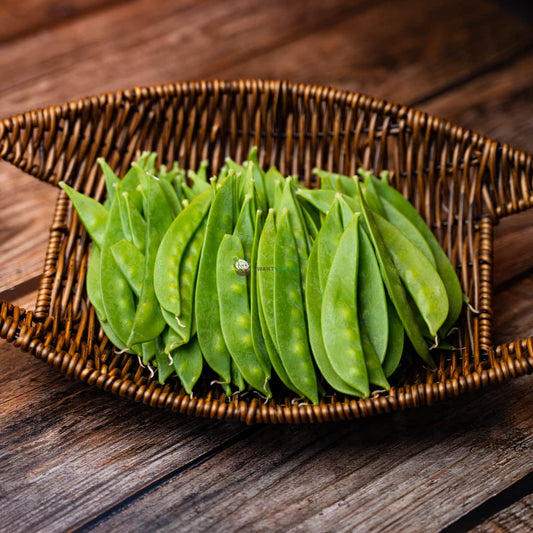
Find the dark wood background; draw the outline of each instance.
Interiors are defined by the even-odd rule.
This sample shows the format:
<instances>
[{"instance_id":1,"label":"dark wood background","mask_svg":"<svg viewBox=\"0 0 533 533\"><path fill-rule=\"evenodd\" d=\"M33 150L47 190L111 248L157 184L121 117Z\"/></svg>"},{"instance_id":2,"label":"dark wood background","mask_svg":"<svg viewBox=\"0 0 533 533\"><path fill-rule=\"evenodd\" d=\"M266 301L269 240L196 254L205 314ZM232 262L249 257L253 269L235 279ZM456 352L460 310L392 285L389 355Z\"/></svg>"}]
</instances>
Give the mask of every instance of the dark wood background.
<instances>
[{"instance_id":1,"label":"dark wood background","mask_svg":"<svg viewBox=\"0 0 533 533\"><path fill-rule=\"evenodd\" d=\"M4 342L0 344L0 531L133 530L222 531L441 531L529 531L532 520L533 375L438 405L351 423L297 427L252 427L180 416L131 403L68 379ZM140 85L209 78L281 78L353 90L413 106L533 153L533 25L528 3L481 0L307 0L284 1L146 0L2 0L0 12L0 117L89 95ZM57 191L0 162L0 296L29 308L33 307ZM498 342L533 335L533 214L527 213L504 220L496 230L494 307L496 312L494 339Z\"/></svg>"}]
</instances>

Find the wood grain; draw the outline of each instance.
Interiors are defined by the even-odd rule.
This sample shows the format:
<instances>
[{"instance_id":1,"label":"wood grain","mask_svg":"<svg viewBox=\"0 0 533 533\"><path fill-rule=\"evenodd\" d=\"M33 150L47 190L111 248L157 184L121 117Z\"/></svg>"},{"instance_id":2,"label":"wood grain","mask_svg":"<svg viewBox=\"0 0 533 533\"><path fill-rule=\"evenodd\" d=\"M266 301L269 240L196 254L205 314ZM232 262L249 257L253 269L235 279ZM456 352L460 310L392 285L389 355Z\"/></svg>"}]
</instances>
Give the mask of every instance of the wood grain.
<instances>
[{"instance_id":1,"label":"wood grain","mask_svg":"<svg viewBox=\"0 0 533 533\"><path fill-rule=\"evenodd\" d=\"M530 415L533 408L533 376L527 376L492 390L462 398L446 404L355 423L313 427L266 427L239 442L216 457L186 472L128 506L115 509L105 515L96 531L128 531L133 523L140 530L148 528L153 531L204 531L212 527L219 531L253 530L258 531L397 531L400 524L403 531L436 531L506 487L530 471L533 445L533 421Z\"/></svg>"},{"instance_id":2,"label":"wood grain","mask_svg":"<svg viewBox=\"0 0 533 533\"><path fill-rule=\"evenodd\" d=\"M410 0L404 3L392 0L344 19L336 25L303 37L262 55L235 65L231 68L215 71L217 76L231 78L245 76L271 78L286 78L292 81L330 85L337 88L361 92L399 103L408 104L424 99L498 63L533 44L531 30L528 24L518 19L496 3L477 0L466 3L459 0Z\"/></svg>"},{"instance_id":3,"label":"wood grain","mask_svg":"<svg viewBox=\"0 0 533 533\"><path fill-rule=\"evenodd\" d=\"M0 397L0 476L2 480L0 492L0 531L62 531L145 487L165 473L181 469L204 454L224 445L250 430L241 425L196 419L138 405L67 379L51 368L3 342L0 346L0 373L2 377Z\"/></svg>"},{"instance_id":4,"label":"wood grain","mask_svg":"<svg viewBox=\"0 0 533 533\"><path fill-rule=\"evenodd\" d=\"M0 43L16 39L33 32L49 28L70 19L81 16L90 11L103 7L109 3L103 0L26 0L22 2L14 0L3 0L0 6ZM125 0L115 0L116 3Z\"/></svg>"},{"instance_id":5,"label":"wood grain","mask_svg":"<svg viewBox=\"0 0 533 533\"><path fill-rule=\"evenodd\" d=\"M533 494L529 494L512 505L495 514L472 529L472 533L518 533L531 531L531 527L533 514Z\"/></svg>"}]
</instances>

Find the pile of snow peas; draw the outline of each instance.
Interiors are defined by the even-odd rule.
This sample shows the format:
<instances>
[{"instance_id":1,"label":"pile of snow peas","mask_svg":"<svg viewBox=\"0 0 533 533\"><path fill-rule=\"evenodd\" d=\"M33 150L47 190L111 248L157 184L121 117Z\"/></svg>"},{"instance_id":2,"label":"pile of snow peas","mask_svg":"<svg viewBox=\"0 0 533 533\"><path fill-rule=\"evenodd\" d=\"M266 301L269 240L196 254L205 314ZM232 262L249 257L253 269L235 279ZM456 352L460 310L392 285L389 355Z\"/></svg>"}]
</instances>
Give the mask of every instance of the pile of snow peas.
<instances>
[{"instance_id":1,"label":"pile of snow peas","mask_svg":"<svg viewBox=\"0 0 533 533\"><path fill-rule=\"evenodd\" d=\"M209 178L205 161L196 171L156 165L156 153L143 153L121 180L101 158L108 199L102 204L62 183L92 241L85 288L103 330L119 352L137 354L142 365L156 371L160 384L177 377L189 395L202 375L212 376L212 386L221 386L227 395L250 391L270 399L273 387L283 387L316 404L324 394L334 392L365 398L375 389L390 389L389 380L398 368L406 352L416 352L430 368L436 368L429 349L444 341L460 314L464 297L455 271L435 237L413 206L387 182L386 171L378 178L361 169L354 178L315 169L321 188L309 189L300 184L295 176L283 177L274 166L265 172L258 163L256 147L241 165L227 157L219 175Z\"/></svg>"}]
</instances>

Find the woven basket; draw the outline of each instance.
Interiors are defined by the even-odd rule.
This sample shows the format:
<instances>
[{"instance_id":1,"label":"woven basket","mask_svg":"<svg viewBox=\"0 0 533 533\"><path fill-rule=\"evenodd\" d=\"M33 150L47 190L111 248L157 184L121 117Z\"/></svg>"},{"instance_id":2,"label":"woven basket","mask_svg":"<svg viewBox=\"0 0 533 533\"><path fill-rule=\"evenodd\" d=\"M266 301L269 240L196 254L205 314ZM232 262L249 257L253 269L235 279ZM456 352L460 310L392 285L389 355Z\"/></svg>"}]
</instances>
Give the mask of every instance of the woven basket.
<instances>
[{"instance_id":1,"label":"woven basket","mask_svg":"<svg viewBox=\"0 0 533 533\"><path fill-rule=\"evenodd\" d=\"M297 174L309 187L314 185L310 170L315 166L352 175L358 167L391 171L393 184L419 209L457 268L464 292L469 296L472 308L465 308L453 341L458 350L434 354L439 368L433 373L417 362L401 384L362 400L336 395L325 397L318 406L301 404L288 393L279 393L266 404L254 396L228 398L207 380L198 384L194 397L188 397L175 380L162 387L134 357L118 354L102 332L84 289L89 239L63 191L59 193L35 309L31 312L0 300L0 336L71 377L142 403L200 416L249 422L294 423L345 420L428 404L533 371L533 338L493 346L491 339L492 310L491 299L493 227L501 217L532 207L533 157L464 129L415 110L362 95L325 88L284 82L251 80L226 82L212 81L159 86L114 93L27 113L0 122L0 157L39 179L56 186L61 180L101 201L106 189L95 160L102 155L121 176L141 150L157 151L161 162L179 161L183 168L195 167L205 158L216 173L227 155L242 161L252 146L258 146L262 166L276 165L284 175Z\"/></svg>"}]
</instances>

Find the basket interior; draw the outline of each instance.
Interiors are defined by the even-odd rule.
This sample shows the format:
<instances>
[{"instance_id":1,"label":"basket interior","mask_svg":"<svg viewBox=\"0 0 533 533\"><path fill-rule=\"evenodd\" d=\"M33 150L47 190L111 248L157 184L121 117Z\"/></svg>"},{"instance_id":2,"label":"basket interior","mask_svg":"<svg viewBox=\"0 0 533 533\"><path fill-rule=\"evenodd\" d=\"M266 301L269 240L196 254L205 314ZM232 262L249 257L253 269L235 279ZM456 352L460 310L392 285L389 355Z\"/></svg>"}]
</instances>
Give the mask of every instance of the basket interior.
<instances>
[{"instance_id":1,"label":"basket interior","mask_svg":"<svg viewBox=\"0 0 533 533\"><path fill-rule=\"evenodd\" d=\"M8 141L0 146L0 156L53 185L62 180L101 201L106 189L95 159L102 156L120 176L142 150L157 151L160 164L177 160L183 168L195 168L201 160L208 160L211 172L216 173L227 155L240 162L254 145L258 147L260 163L265 167L275 164L284 175L295 174L309 186L313 186L312 167L353 175L359 166L376 172L389 169L391 182L414 204L436 235L456 269L471 306L465 306L458 326L449 341L457 347L456 351L434 351L439 370L433 373L417 362L389 393L375 393L385 397L457 379L494 367L498 354L491 342L492 229L502 211L497 198L505 194L495 185L495 157L502 158L496 143L416 111L352 93L277 82L208 82L141 89L93 98L43 112L38 123L21 131L0 131ZM90 240L64 193L59 193L43 274L32 319L38 323L38 337L49 346L75 357L78 377L91 372L114 377L138 390L164 390L132 356L117 354L101 330L84 288ZM197 386L199 397L223 399L222 392L205 380ZM290 393L280 391L270 403L290 406ZM184 396L176 380L164 386L165 394ZM348 402L339 393L324 402Z\"/></svg>"}]
</instances>

